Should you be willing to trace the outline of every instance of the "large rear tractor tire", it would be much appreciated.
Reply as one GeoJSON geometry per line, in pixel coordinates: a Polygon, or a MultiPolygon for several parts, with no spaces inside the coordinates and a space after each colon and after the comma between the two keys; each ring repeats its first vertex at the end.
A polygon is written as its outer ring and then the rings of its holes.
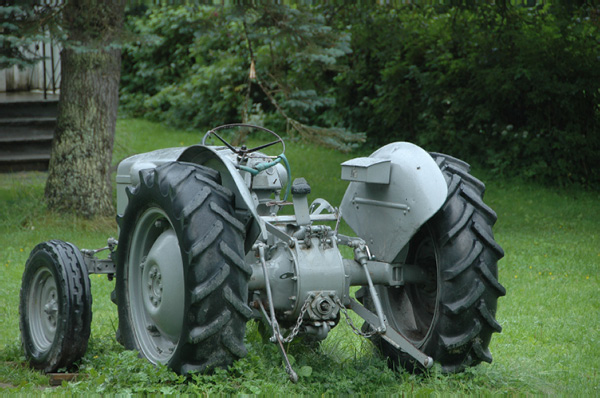
{"type": "Polygon", "coordinates": [[[48,372],[54,372],[62,368],[68,368],[85,354],[91,329],[92,311],[92,299],[88,274],[81,252],[72,244],[58,240],[39,243],[32,251],[26,264],[22,279],[19,304],[21,338],[25,356],[32,367],[48,372]]]}
{"type": "MultiPolygon", "coordinates": [[[[420,265],[429,275],[428,281],[420,284],[409,284],[402,287],[377,287],[385,315],[393,328],[411,341],[413,345],[440,363],[444,372],[459,372],[482,361],[491,362],[492,357],[488,348],[493,333],[502,331],[501,325],[495,320],[498,297],[505,295],[505,289],[497,280],[497,262],[505,253],[493,238],[492,227],[497,218],[495,212],[482,201],[485,185],[469,173],[469,164],[443,154],[431,154],[445,176],[448,187],[448,195],[445,204],[418,232],[410,241],[406,263],[420,265]]],[[[373,341],[387,358],[392,367],[400,365],[409,370],[420,369],[412,358],[392,346],[383,339],[375,337],[373,341]]],[[[373,309],[373,303],[366,290],[362,288],[359,299],[368,307],[373,309]]]]}
{"type": "Polygon", "coordinates": [[[217,367],[225,367],[246,354],[244,339],[246,323],[252,312],[246,304],[247,285],[251,270],[244,262],[244,225],[233,216],[233,194],[220,184],[220,175],[211,169],[188,163],[174,162],[140,172],[140,184],[128,192],[129,202],[123,216],[119,218],[120,232],[118,250],[116,295],[119,317],[119,339],[127,349],[138,350],[143,357],[156,364],[164,364],[179,373],[204,372],[217,367]]]}

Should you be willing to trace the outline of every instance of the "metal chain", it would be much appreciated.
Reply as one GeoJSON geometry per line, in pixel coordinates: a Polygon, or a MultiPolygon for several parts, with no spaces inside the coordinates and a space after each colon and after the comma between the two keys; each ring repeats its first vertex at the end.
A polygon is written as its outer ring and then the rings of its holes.
{"type": "Polygon", "coordinates": [[[294,327],[289,335],[283,339],[282,340],[283,343],[288,343],[292,341],[299,332],[299,329],[303,321],[304,314],[305,314],[310,304],[310,303],[313,299],[313,297],[309,295],[301,308],[299,316],[294,327]]]}
{"type": "Polygon", "coordinates": [[[336,297],[336,302],[340,308],[345,317],[346,322],[350,327],[355,334],[362,337],[369,338],[376,334],[378,334],[378,332],[374,330],[371,332],[363,332],[355,326],[346,308],[342,303],[340,299],[336,297]]]}
{"type": "MultiPolygon", "coordinates": [[[[301,324],[302,325],[304,316],[307,311],[310,304],[314,297],[309,296],[306,300],[301,308],[300,313],[298,317],[295,325],[288,336],[282,339],[282,343],[289,343],[298,335],[301,324]]],[[[353,332],[357,335],[362,337],[369,338],[379,333],[374,330],[370,332],[362,332],[359,328],[355,326],[346,308],[338,297],[336,297],[336,302],[344,315],[346,322],[350,327],[353,332]]]]}

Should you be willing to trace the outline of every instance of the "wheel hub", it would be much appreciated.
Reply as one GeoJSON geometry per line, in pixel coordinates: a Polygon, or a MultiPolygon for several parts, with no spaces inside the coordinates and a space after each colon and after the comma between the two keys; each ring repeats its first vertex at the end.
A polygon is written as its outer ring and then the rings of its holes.
{"type": "Polygon", "coordinates": [[[133,234],[128,267],[130,280],[128,294],[131,307],[134,327],[140,350],[152,363],[164,363],[168,361],[178,343],[184,319],[184,282],[183,265],[178,238],[165,213],[157,208],[150,208],[141,216],[133,234]]]}
{"type": "Polygon", "coordinates": [[[172,341],[176,341],[179,336],[183,319],[183,310],[184,298],[182,286],[184,286],[183,269],[177,236],[173,230],[169,228],[162,233],[153,244],[148,254],[144,269],[142,286],[148,287],[144,291],[144,306],[146,311],[150,316],[154,324],[161,333],[169,337],[172,341]]]}
{"type": "Polygon", "coordinates": [[[421,283],[409,284],[399,289],[393,288],[386,288],[382,293],[390,312],[395,315],[389,319],[393,327],[411,341],[417,348],[421,346],[431,332],[431,327],[435,315],[438,291],[437,282],[437,262],[434,245],[429,230],[422,230],[415,239],[417,243],[410,251],[407,261],[422,268],[427,276],[427,280],[421,283]]]}
{"type": "Polygon", "coordinates": [[[159,265],[154,264],[151,269],[148,275],[148,280],[147,284],[149,292],[148,291],[149,300],[154,307],[158,307],[162,300],[163,287],[162,280],[162,275],[158,266],[159,265]]]}
{"type": "Polygon", "coordinates": [[[34,277],[32,285],[39,287],[36,289],[32,289],[29,299],[30,327],[33,343],[39,351],[45,351],[50,347],[55,336],[57,327],[58,311],[58,299],[56,283],[50,270],[44,267],[39,269],[34,277]]]}
{"type": "Polygon", "coordinates": [[[58,307],[57,302],[55,296],[55,292],[53,291],[51,295],[50,299],[44,306],[44,312],[47,316],[47,320],[49,324],[55,328],[56,326],[56,316],[58,311],[58,307]]]}

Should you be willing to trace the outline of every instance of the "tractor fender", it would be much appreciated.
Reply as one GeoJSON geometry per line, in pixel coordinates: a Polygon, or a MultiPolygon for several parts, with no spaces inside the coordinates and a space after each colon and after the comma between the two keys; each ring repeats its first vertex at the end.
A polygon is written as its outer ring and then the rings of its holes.
{"type": "Polygon", "coordinates": [[[422,225],[432,217],[443,205],[447,196],[447,185],[441,170],[431,156],[423,149],[413,144],[405,142],[395,142],[382,147],[366,158],[356,158],[342,163],[342,179],[351,181],[344,195],[341,206],[342,217],[357,235],[366,242],[372,254],[377,260],[390,263],[401,261],[399,254],[422,225]]]}
{"type": "Polygon", "coordinates": [[[140,183],[139,176],[140,171],[146,169],[153,169],[165,163],[170,162],[177,161],[179,157],[185,148],[167,148],[134,155],[122,160],[117,167],[116,181],[117,185],[117,215],[122,216],[128,204],[128,198],[126,191],[126,187],[134,187],[140,183]]]}
{"type": "Polygon", "coordinates": [[[230,150],[219,147],[210,147],[199,145],[187,147],[162,149],[129,157],[120,163],[117,170],[117,214],[122,215],[128,203],[128,198],[125,192],[127,186],[134,186],[139,184],[139,170],[154,168],[168,162],[179,161],[193,163],[212,168],[220,173],[223,186],[232,191],[235,197],[236,216],[247,226],[245,248],[247,253],[260,235],[266,241],[267,234],[264,222],[259,216],[256,210],[257,204],[244,180],[230,158],[235,155],[230,150]]]}

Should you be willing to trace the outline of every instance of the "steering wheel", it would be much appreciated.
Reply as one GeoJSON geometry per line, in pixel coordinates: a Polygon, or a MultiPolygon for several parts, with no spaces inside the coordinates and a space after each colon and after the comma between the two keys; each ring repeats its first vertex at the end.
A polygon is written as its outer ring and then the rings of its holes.
{"type": "Polygon", "coordinates": [[[282,149],[281,155],[285,154],[285,144],[282,138],[274,132],[264,127],[254,125],[239,123],[221,125],[210,130],[205,134],[202,140],[202,145],[206,145],[206,141],[212,134],[218,139],[228,148],[242,157],[250,153],[281,143],[282,149]],[[269,133],[277,138],[276,140],[271,142],[248,149],[245,145],[237,148],[232,145],[215,132],[224,129],[234,128],[235,127],[246,127],[254,129],[258,129],[269,133]]]}
{"type": "Polygon", "coordinates": [[[282,151],[273,161],[256,164],[254,167],[250,167],[239,164],[235,166],[240,169],[255,175],[268,168],[272,167],[281,162],[285,165],[286,171],[288,176],[288,182],[283,200],[285,202],[289,196],[291,184],[291,171],[289,163],[285,155],[285,144],[282,138],[274,132],[264,127],[241,123],[235,123],[218,126],[208,131],[204,136],[202,140],[202,145],[206,146],[206,141],[212,134],[225,145],[228,149],[237,154],[243,159],[249,154],[274,145],[281,143],[282,147],[282,151]],[[236,148],[215,132],[224,129],[235,128],[233,127],[246,127],[261,130],[267,132],[276,137],[276,140],[271,142],[248,149],[244,144],[238,148],[236,148]]]}

